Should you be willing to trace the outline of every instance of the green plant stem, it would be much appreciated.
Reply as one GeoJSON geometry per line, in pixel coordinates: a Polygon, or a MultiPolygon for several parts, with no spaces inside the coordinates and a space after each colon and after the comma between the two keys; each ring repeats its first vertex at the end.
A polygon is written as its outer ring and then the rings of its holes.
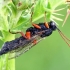
{"type": "MultiPolygon", "coordinates": [[[[8,57],[9,59],[9,53],[7,54],[2,56],[0,62],[0,70],[15,70],[15,57],[14,59],[10,59],[9,61],[8,57]]],[[[13,40],[15,37],[16,36],[12,34],[8,34],[6,38],[5,37],[5,42],[8,41],[13,40]]]]}

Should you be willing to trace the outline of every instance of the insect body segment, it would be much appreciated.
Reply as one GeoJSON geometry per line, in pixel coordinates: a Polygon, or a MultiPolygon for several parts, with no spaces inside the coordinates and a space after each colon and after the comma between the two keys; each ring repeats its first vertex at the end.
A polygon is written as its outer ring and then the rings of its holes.
{"type": "Polygon", "coordinates": [[[35,35],[40,32],[42,32],[41,38],[42,37],[45,37],[51,35],[52,33],[52,31],[56,30],[56,25],[54,30],[54,28],[52,24],[54,23],[52,21],[47,23],[43,23],[35,24],[41,28],[36,27],[36,26],[28,28],[26,31],[26,33],[29,32],[31,33],[31,38],[34,34],[35,35]],[[41,31],[45,31],[43,32],[41,31]]]}
{"type": "Polygon", "coordinates": [[[34,27],[29,27],[26,31],[25,35],[21,32],[16,32],[18,33],[22,33],[23,35],[20,37],[14,40],[6,42],[5,43],[0,51],[0,55],[2,55],[8,53],[13,54],[15,51],[15,56],[11,56],[10,58],[13,58],[19,56],[21,54],[26,52],[27,51],[39,42],[43,39],[45,38],[43,37],[48,37],[49,36],[54,32],[52,31],[58,30],[58,31],[60,35],[68,45],[69,47],[70,45],[67,41],[67,40],[70,41],[57,27],[55,23],[56,22],[51,21],[50,22],[46,23],[48,22],[44,23],[40,23],[35,25],[32,26],[34,27]],[[38,28],[39,27],[41,28],[38,28]],[[26,37],[26,38],[25,39],[25,37],[26,37]]]}
{"type": "MultiPolygon", "coordinates": [[[[11,41],[7,42],[6,41],[2,48],[0,52],[0,55],[5,54],[9,52],[16,51],[14,50],[19,50],[20,48],[20,51],[26,47],[27,46],[33,45],[32,46],[36,44],[42,39],[47,36],[51,35],[54,30],[56,30],[56,26],[54,22],[52,21],[48,22],[46,27],[46,24],[45,23],[41,23],[37,24],[32,27],[28,28],[26,31],[25,35],[24,37],[22,32],[16,32],[18,33],[22,33],[22,36],[21,37],[11,41]],[[49,28],[47,27],[48,26],[49,26],[49,28]],[[38,26],[38,27],[37,28],[37,26],[38,26]],[[38,28],[39,27],[41,28],[38,28]]],[[[10,30],[9,32],[11,32],[10,30]]]]}

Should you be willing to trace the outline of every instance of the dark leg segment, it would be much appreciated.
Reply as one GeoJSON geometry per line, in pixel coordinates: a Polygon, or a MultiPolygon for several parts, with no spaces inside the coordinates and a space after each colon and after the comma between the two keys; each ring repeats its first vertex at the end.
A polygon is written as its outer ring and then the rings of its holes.
{"type": "Polygon", "coordinates": [[[31,14],[31,22],[34,27],[38,29],[42,29],[41,28],[39,25],[32,23],[32,19],[33,11],[31,14]]]}
{"type": "Polygon", "coordinates": [[[20,33],[21,35],[22,36],[27,39],[27,38],[23,32],[11,32],[10,30],[8,31],[12,34],[16,34],[20,33]]]}

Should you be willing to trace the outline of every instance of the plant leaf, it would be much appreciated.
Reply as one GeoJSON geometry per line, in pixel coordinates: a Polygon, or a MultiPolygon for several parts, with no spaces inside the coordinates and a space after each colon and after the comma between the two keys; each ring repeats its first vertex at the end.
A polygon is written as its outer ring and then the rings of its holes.
{"type": "Polygon", "coordinates": [[[64,2],[64,0],[59,0],[61,1],[57,0],[49,0],[49,1],[51,5],[52,9],[54,9],[59,6],[63,4],[64,2]]]}

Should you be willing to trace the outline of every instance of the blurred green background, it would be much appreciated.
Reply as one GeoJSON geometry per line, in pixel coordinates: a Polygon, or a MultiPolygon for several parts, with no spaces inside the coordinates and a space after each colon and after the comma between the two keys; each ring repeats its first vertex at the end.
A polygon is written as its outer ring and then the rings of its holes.
{"type": "MultiPolygon", "coordinates": [[[[64,41],[59,34],[57,30],[53,32],[51,36],[48,37],[44,40],[39,43],[27,52],[19,57],[17,58],[16,59],[16,70],[70,70],[70,48],[64,41]]],[[[61,31],[69,38],[70,38],[70,15],[67,20],[65,25],[64,26],[63,28],[62,25],[63,22],[61,22],[57,21],[59,25],[60,26],[58,26],[61,31]]],[[[64,19],[66,15],[66,11],[67,9],[64,10],[59,12],[60,13],[65,14],[63,15],[65,16],[60,18],[64,19]]],[[[40,20],[39,20],[38,23],[42,21],[40,20]]]]}
{"type": "MultiPolygon", "coordinates": [[[[16,58],[16,70],[70,70],[70,48],[64,41],[59,34],[57,30],[53,32],[51,36],[48,37],[44,40],[39,43],[27,52],[16,58]]],[[[58,21],[59,26],[58,26],[63,33],[69,38],[70,38],[70,15],[69,18],[67,20],[65,25],[64,26],[63,28],[62,25],[63,22],[60,22],[58,21]]],[[[60,12],[60,13],[64,14],[64,17],[60,17],[63,19],[65,18],[66,10],[66,9],[60,12]]],[[[3,41],[0,41],[0,45],[1,47],[3,43],[1,42],[3,41]]],[[[39,19],[38,23],[41,22],[39,19]]]]}

